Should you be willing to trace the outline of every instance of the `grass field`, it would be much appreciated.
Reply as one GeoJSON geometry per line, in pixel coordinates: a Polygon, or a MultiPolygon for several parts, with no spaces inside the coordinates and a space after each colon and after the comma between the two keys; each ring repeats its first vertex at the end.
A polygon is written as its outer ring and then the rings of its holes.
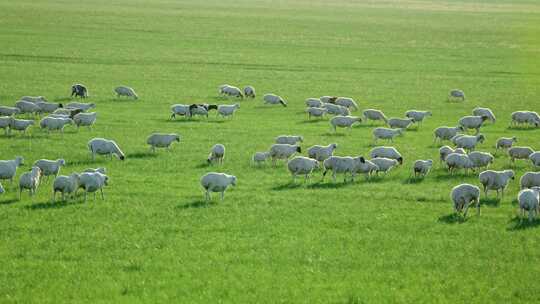
{"type": "MultiPolygon", "coordinates": [[[[23,155],[27,164],[18,171],[19,176],[38,158],[66,158],[65,174],[91,167],[106,166],[111,180],[103,200],[51,202],[51,180],[42,185],[32,200],[26,192],[18,202],[15,185],[2,181],[7,191],[0,199],[0,303],[63,302],[296,303],[493,303],[539,302],[540,221],[519,225],[515,198],[520,184],[512,181],[503,200],[482,199],[482,216],[471,215],[465,222],[454,219],[449,194],[451,187],[463,182],[478,184],[476,174],[451,176],[437,164],[434,171],[422,182],[409,182],[413,160],[438,157],[438,145],[433,145],[433,128],[454,124],[476,106],[490,106],[499,120],[481,129],[488,139],[479,150],[493,152],[497,137],[516,135],[520,143],[540,150],[540,129],[508,129],[511,111],[540,109],[540,4],[536,1],[304,1],[213,1],[128,0],[75,2],[66,0],[14,1],[0,0],[0,104],[11,105],[22,95],[41,95],[67,103],[72,83],[86,83],[99,116],[94,130],[67,128],[64,137],[31,129],[31,137],[0,135],[0,160],[23,155]],[[249,164],[252,153],[268,149],[277,134],[303,134],[305,148],[315,144],[338,143],[337,155],[367,155],[372,146],[371,125],[359,124],[350,132],[331,133],[328,121],[306,121],[304,99],[323,95],[352,96],[365,108],[378,108],[394,118],[413,108],[434,112],[421,128],[410,130],[394,144],[404,154],[405,164],[384,178],[345,184],[320,181],[319,171],[308,184],[293,184],[284,166],[255,168],[249,164]],[[271,91],[287,99],[290,107],[264,106],[260,98],[243,102],[233,121],[213,118],[169,121],[169,106],[174,103],[234,103],[216,96],[218,84],[253,85],[260,96],[271,91]],[[237,175],[238,185],[227,192],[224,199],[205,204],[199,178],[211,170],[237,175]],[[85,145],[93,136],[115,139],[128,157],[122,162],[101,157],[93,163],[85,145]],[[145,138],[153,131],[180,133],[183,140],[169,152],[149,153],[145,138]],[[209,167],[204,164],[211,145],[220,142],[228,148],[224,165],[209,167]],[[140,98],[137,102],[116,99],[111,90],[120,83],[134,87],[140,98]],[[446,94],[451,88],[463,88],[469,99],[463,103],[446,103],[446,94]]],[[[493,169],[509,168],[507,156],[498,153],[493,169]]],[[[522,160],[515,168],[518,178],[532,167],[522,160]]]]}

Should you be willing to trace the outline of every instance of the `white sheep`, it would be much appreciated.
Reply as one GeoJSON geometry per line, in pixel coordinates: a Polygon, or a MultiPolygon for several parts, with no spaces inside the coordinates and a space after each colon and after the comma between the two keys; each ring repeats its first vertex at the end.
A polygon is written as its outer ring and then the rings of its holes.
{"type": "Polygon", "coordinates": [[[413,166],[413,170],[414,176],[415,178],[419,176],[424,177],[430,172],[433,164],[433,160],[430,159],[426,160],[416,160],[413,166]]]}
{"type": "Polygon", "coordinates": [[[370,157],[373,158],[386,158],[395,159],[401,164],[403,164],[403,158],[396,148],[392,147],[380,146],[373,148],[370,152],[370,157]]]}
{"type": "Polygon", "coordinates": [[[308,156],[309,157],[316,160],[321,161],[323,161],[332,156],[334,151],[338,147],[337,143],[333,143],[326,146],[316,145],[315,145],[311,147],[307,150],[308,156]]]}
{"type": "Polygon", "coordinates": [[[170,145],[175,141],[180,142],[180,135],[173,133],[169,134],[159,133],[152,133],[147,139],[147,144],[151,146],[151,148],[152,152],[156,152],[156,148],[165,148],[170,151],[170,145]]]}
{"type": "Polygon", "coordinates": [[[115,141],[102,138],[95,138],[90,140],[87,145],[90,151],[92,156],[92,160],[95,160],[95,154],[104,155],[109,155],[111,160],[113,154],[121,160],[125,160],[125,156],[118,146],[115,141]]]}
{"type": "Polygon", "coordinates": [[[394,167],[398,165],[398,161],[394,159],[384,158],[374,158],[370,160],[370,161],[375,164],[378,168],[376,171],[376,173],[380,172],[384,172],[385,175],[394,167]]]}
{"type": "Polygon", "coordinates": [[[293,177],[293,182],[295,182],[297,175],[301,174],[305,175],[305,181],[307,181],[309,177],[313,170],[319,167],[319,162],[313,159],[301,156],[297,156],[290,160],[287,165],[289,171],[293,177]]]}
{"type": "Polygon", "coordinates": [[[308,114],[308,119],[311,119],[312,116],[317,117],[321,117],[322,119],[327,112],[328,114],[328,109],[324,108],[313,107],[309,107],[305,110],[308,114]]]}
{"type": "Polygon", "coordinates": [[[278,159],[284,159],[286,160],[290,158],[293,154],[298,153],[296,152],[301,153],[301,147],[297,145],[283,144],[273,144],[270,149],[269,152],[270,152],[270,156],[272,159],[273,166],[275,166],[278,159]]]}
{"type": "Polygon", "coordinates": [[[353,124],[358,123],[356,122],[361,122],[361,118],[360,117],[350,116],[334,116],[330,121],[331,126],[334,132],[337,132],[336,128],[338,127],[351,129],[353,124]]]}
{"type": "Polygon", "coordinates": [[[13,118],[10,116],[0,116],[0,128],[5,130],[4,131],[5,135],[9,135],[10,133],[10,126],[12,122],[13,118]]]}
{"type": "Polygon", "coordinates": [[[487,118],[487,120],[489,120],[493,123],[495,123],[496,119],[496,118],[491,109],[487,108],[477,107],[474,110],[473,108],[472,114],[475,116],[479,116],[487,118]]]}
{"type": "Polygon", "coordinates": [[[318,98],[322,101],[320,102],[327,103],[335,103],[335,102],[338,97],[336,96],[322,96],[318,98]]]}
{"type": "Polygon", "coordinates": [[[294,145],[300,142],[303,142],[303,136],[293,135],[281,135],[275,138],[275,142],[278,144],[285,144],[294,145]]]}
{"type": "Polygon", "coordinates": [[[85,103],[75,102],[71,102],[66,105],[66,108],[80,109],[81,110],[84,112],[88,111],[90,109],[95,108],[96,105],[93,103],[85,103]]]}
{"type": "Polygon", "coordinates": [[[227,85],[222,88],[223,94],[234,97],[243,99],[242,91],[237,87],[229,85],[227,85]]]}
{"type": "Polygon", "coordinates": [[[263,96],[264,104],[280,104],[284,106],[285,107],[287,106],[287,102],[281,97],[277,95],[273,94],[267,94],[263,96]]]}
{"type": "Polygon", "coordinates": [[[10,129],[11,130],[22,131],[24,135],[30,126],[34,125],[34,120],[16,119],[15,118],[11,120],[10,129]]]}
{"type": "Polygon", "coordinates": [[[94,173],[97,172],[104,174],[106,174],[106,168],[102,167],[97,167],[99,168],[88,168],[83,171],[84,172],[94,173]]]}
{"type": "Polygon", "coordinates": [[[191,116],[190,105],[180,104],[175,104],[170,107],[172,113],[170,118],[172,119],[176,117],[176,115],[184,116],[187,117],[191,116]]]}
{"type": "Polygon", "coordinates": [[[495,146],[496,150],[503,149],[507,150],[512,147],[515,142],[517,142],[517,137],[513,136],[515,137],[502,137],[498,139],[497,138],[496,144],[495,146]]]}
{"type": "Polygon", "coordinates": [[[540,151],[537,151],[529,155],[529,159],[531,160],[533,166],[538,167],[540,167],[540,151]]]}
{"type": "Polygon", "coordinates": [[[397,128],[406,129],[410,126],[415,122],[414,119],[410,118],[404,118],[406,119],[398,118],[391,118],[389,119],[388,119],[387,123],[390,128],[397,128]]]}
{"type": "Polygon", "coordinates": [[[350,111],[346,107],[339,105],[328,103],[323,103],[322,107],[326,109],[328,114],[337,115],[346,116],[350,115],[350,111]]]}
{"type": "Polygon", "coordinates": [[[15,103],[15,107],[19,108],[21,114],[29,113],[33,114],[37,114],[41,112],[41,110],[39,106],[32,102],[25,101],[21,100],[20,100],[15,103]]]}
{"type": "Polygon", "coordinates": [[[540,187],[532,187],[534,188],[521,190],[518,194],[518,198],[519,206],[521,213],[521,221],[525,215],[525,211],[528,211],[528,218],[530,223],[533,219],[533,218],[537,216],[540,211],[540,187]]]}
{"type": "Polygon", "coordinates": [[[323,105],[322,101],[318,98],[309,98],[305,100],[306,106],[311,108],[312,107],[317,108],[321,108],[323,105]]]}
{"type": "Polygon", "coordinates": [[[520,188],[522,189],[534,187],[540,187],[540,172],[526,172],[520,179],[520,188]]]}
{"type": "Polygon", "coordinates": [[[79,187],[84,189],[85,193],[84,194],[84,201],[86,202],[88,193],[94,193],[94,201],[95,199],[95,193],[99,190],[101,194],[102,200],[104,199],[103,187],[108,185],[109,181],[108,176],[103,174],[99,172],[84,172],[79,175],[79,187]]]}
{"type": "Polygon", "coordinates": [[[236,110],[240,108],[240,104],[236,103],[232,105],[219,105],[217,110],[217,114],[215,115],[221,115],[222,117],[233,116],[236,110]]]}
{"type": "Polygon", "coordinates": [[[206,201],[211,200],[210,192],[221,192],[221,200],[225,199],[224,198],[224,193],[229,185],[236,186],[237,180],[236,176],[230,175],[223,173],[210,172],[204,175],[201,179],[201,184],[205,191],[205,197],[206,201]]]}
{"type": "Polygon", "coordinates": [[[66,125],[73,125],[74,123],[72,119],[70,118],[59,118],[51,117],[47,116],[40,121],[40,128],[45,129],[49,132],[55,130],[59,130],[62,134],[66,125]]]}
{"type": "Polygon", "coordinates": [[[480,134],[474,136],[466,135],[461,136],[455,139],[454,142],[458,148],[462,148],[468,151],[471,151],[475,149],[477,144],[482,143],[486,140],[485,139],[484,135],[480,134]]]}
{"type": "Polygon", "coordinates": [[[474,129],[476,130],[476,134],[478,134],[483,124],[487,119],[487,117],[483,116],[465,116],[458,120],[458,125],[462,126],[465,130],[470,129],[474,129]]]}
{"type": "Polygon", "coordinates": [[[35,194],[39,185],[41,170],[39,167],[33,166],[35,167],[32,167],[31,171],[23,173],[20,177],[19,182],[19,200],[24,189],[28,189],[30,193],[30,196],[36,195],[35,194]]]}
{"type": "Polygon", "coordinates": [[[498,199],[499,195],[500,190],[503,198],[504,196],[504,191],[508,184],[510,180],[514,180],[515,173],[511,170],[497,171],[491,170],[487,170],[479,173],[479,180],[483,187],[486,198],[489,190],[496,190],[498,199]]]}
{"type": "Polygon", "coordinates": [[[200,116],[206,116],[207,119],[208,117],[208,109],[203,106],[196,105],[198,106],[190,108],[191,114],[192,117],[197,115],[200,116]]]}
{"type": "Polygon", "coordinates": [[[522,124],[533,125],[536,127],[540,127],[540,118],[538,114],[538,113],[531,111],[516,111],[511,114],[511,125],[518,126],[522,124]]]}
{"type": "Polygon", "coordinates": [[[67,108],[61,108],[57,109],[50,115],[48,116],[57,115],[63,115],[73,119],[75,115],[80,113],[85,112],[81,109],[77,108],[69,108],[65,107],[67,108]]]}
{"type": "Polygon", "coordinates": [[[457,213],[463,212],[463,217],[467,217],[467,212],[470,204],[476,204],[477,214],[480,215],[480,191],[479,187],[469,184],[461,184],[454,187],[451,192],[451,198],[453,202],[454,211],[457,213]]]}
{"type": "Polygon", "coordinates": [[[460,132],[464,131],[464,129],[462,126],[452,127],[443,126],[435,129],[434,132],[435,140],[434,138],[435,143],[438,140],[442,141],[443,140],[449,140],[456,136],[460,132]]]}
{"type": "Polygon", "coordinates": [[[22,113],[21,112],[21,110],[19,108],[15,107],[4,106],[0,106],[0,115],[5,116],[11,116],[22,113]]]}
{"type": "Polygon", "coordinates": [[[363,114],[366,121],[368,120],[372,120],[375,121],[380,120],[384,121],[385,125],[388,121],[388,119],[387,118],[382,111],[374,109],[367,109],[363,111],[363,114]]]}
{"type": "Polygon", "coordinates": [[[62,201],[65,201],[65,194],[70,195],[73,200],[76,192],[79,187],[79,181],[80,177],[78,173],[73,173],[68,176],[62,175],[56,177],[53,183],[53,201],[56,201],[56,192],[61,192],[62,196],[62,201]]]}
{"type": "Polygon", "coordinates": [[[455,170],[464,169],[466,174],[468,173],[468,169],[471,169],[475,166],[466,154],[450,153],[445,159],[445,163],[447,164],[448,170],[452,175],[455,170]]]}
{"type": "Polygon", "coordinates": [[[22,100],[34,103],[43,102],[48,102],[46,98],[42,96],[24,96],[19,99],[22,100]]]}
{"type": "Polygon", "coordinates": [[[231,87],[230,86],[229,84],[224,84],[219,86],[218,87],[218,94],[221,95],[226,95],[227,87],[231,87]]]}
{"type": "Polygon", "coordinates": [[[223,161],[225,154],[225,146],[221,144],[215,144],[211,149],[211,151],[207,159],[207,162],[210,164],[214,162],[215,160],[219,164],[223,163],[223,161]]]}
{"type": "Polygon", "coordinates": [[[466,151],[461,148],[459,148],[455,149],[455,150],[448,146],[444,146],[439,149],[440,160],[441,164],[446,158],[449,154],[454,153],[462,154],[466,154],[466,151]]]}
{"type": "Polygon", "coordinates": [[[33,166],[39,167],[41,170],[42,175],[46,177],[53,175],[56,177],[59,173],[61,167],[65,165],[65,160],[63,159],[51,160],[45,159],[41,159],[34,162],[33,166]]]}
{"type": "Polygon", "coordinates": [[[518,146],[516,147],[512,147],[508,149],[508,153],[511,159],[512,163],[514,163],[516,159],[529,159],[529,156],[534,153],[533,149],[529,147],[518,146]]]}
{"type": "Polygon", "coordinates": [[[93,125],[95,122],[97,118],[97,114],[96,112],[92,112],[90,113],[79,113],[74,116],[73,119],[74,122],[77,127],[78,130],[80,126],[88,126],[91,131],[93,125]]]}
{"type": "Polygon", "coordinates": [[[465,94],[462,90],[458,89],[451,89],[448,96],[448,101],[452,101],[456,100],[465,101],[465,94]]]}
{"type": "Polygon", "coordinates": [[[114,89],[114,91],[117,95],[117,97],[126,96],[126,97],[130,97],[136,100],[138,99],[138,95],[135,92],[131,87],[123,86],[119,86],[114,89]]]}
{"type": "Polygon", "coordinates": [[[389,142],[393,142],[394,137],[398,136],[403,134],[403,129],[394,129],[379,127],[380,128],[375,128],[372,132],[374,138],[374,142],[376,143],[378,139],[389,140],[391,141],[389,142]]]}
{"type": "Polygon", "coordinates": [[[376,164],[369,160],[364,160],[364,162],[359,161],[355,162],[354,174],[359,173],[365,174],[367,180],[373,173],[375,173],[380,170],[379,169],[379,168],[376,164]]]}
{"type": "Polygon", "coordinates": [[[249,97],[254,98],[256,97],[255,88],[252,86],[246,86],[244,89],[244,95],[246,98],[249,97]]]}
{"type": "Polygon", "coordinates": [[[361,156],[355,157],[345,156],[347,157],[336,156],[332,156],[323,161],[323,169],[324,167],[323,176],[323,181],[328,171],[332,171],[333,182],[335,182],[337,173],[344,173],[344,182],[347,182],[347,173],[351,174],[351,181],[355,182],[354,181],[355,176],[359,168],[361,163],[365,163],[365,159],[361,156]]]}
{"type": "Polygon", "coordinates": [[[252,158],[253,163],[257,165],[261,165],[260,164],[265,162],[270,156],[270,152],[255,152],[252,158]]]}
{"type": "Polygon", "coordinates": [[[36,103],[40,110],[40,113],[51,113],[58,109],[58,108],[62,108],[64,106],[60,103],[41,102],[36,103]]]}
{"type": "Polygon", "coordinates": [[[336,97],[335,104],[338,105],[343,106],[349,109],[358,110],[358,106],[354,99],[353,99],[349,97],[338,97],[337,99],[336,97]]]}
{"type": "Polygon", "coordinates": [[[494,159],[494,156],[487,152],[485,152],[473,151],[468,154],[469,159],[471,160],[473,164],[473,168],[481,168],[485,167],[485,168],[489,167],[489,165],[493,163],[494,159]]]}
{"type": "Polygon", "coordinates": [[[24,160],[22,156],[17,156],[15,159],[11,160],[0,160],[0,180],[9,179],[12,184],[13,181],[14,176],[15,178],[17,168],[22,165],[24,164],[24,160]]]}
{"type": "Polygon", "coordinates": [[[430,111],[410,110],[405,112],[405,117],[413,119],[414,122],[420,124],[421,124],[426,117],[431,116],[432,116],[432,113],[430,111]]]}

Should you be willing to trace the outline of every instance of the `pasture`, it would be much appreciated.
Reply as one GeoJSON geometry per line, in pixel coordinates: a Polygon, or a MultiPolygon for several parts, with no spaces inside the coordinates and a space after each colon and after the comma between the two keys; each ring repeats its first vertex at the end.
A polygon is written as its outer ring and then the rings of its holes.
{"type": "MultiPolygon", "coordinates": [[[[77,2],[57,0],[0,1],[0,105],[12,105],[23,95],[44,95],[51,101],[70,102],[70,85],[80,82],[86,85],[99,116],[92,131],[67,127],[64,135],[43,132],[35,125],[27,135],[0,136],[0,160],[22,155],[27,165],[18,169],[18,177],[38,158],[66,159],[61,175],[93,167],[106,167],[111,182],[105,189],[105,199],[52,202],[52,178],[42,184],[32,199],[27,192],[17,201],[17,183],[1,182],[7,191],[0,198],[0,303],[33,302],[75,302],[286,303],[383,303],[387,302],[454,303],[528,303],[538,301],[540,264],[540,220],[519,225],[516,197],[522,173],[533,170],[528,160],[515,163],[516,180],[511,182],[502,201],[482,197],[482,216],[471,212],[465,222],[453,216],[450,189],[463,182],[478,185],[477,173],[450,175],[438,163],[438,145],[433,143],[433,131],[437,126],[452,125],[478,105],[492,108],[498,121],[481,128],[487,139],[477,150],[494,153],[495,140],[502,136],[518,136],[519,144],[540,150],[540,129],[509,129],[510,113],[519,110],[540,111],[540,3],[531,0],[453,1],[303,1],[130,0],[77,2]],[[432,110],[433,116],[396,139],[394,144],[403,154],[404,164],[383,177],[347,183],[321,180],[321,170],[314,173],[310,182],[293,182],[284,164],[255,168],[249,163],[253,152],[268,150],[277,135],[286,134],[304,135],[303,150],[315,144],[338,143],[337,155],[367,155],[373,146],[371,132],[375,124],[360,123],[349,130],[330,131],[329,119],[308,121],[303,100],[324,95],[352,96],[362,109],[381,109],[390,117],[402,117],[406,109],[432,110]],[[234,119],[206,118],[168,120],[172,103],[201,103],[224,104],[241,103],[234,119]],[[202,175],[212,170],[237,175],[239,185],[226,191],[225,200],[206,202],[199,182],[202,175]],[[126,155],[125,161],[100,157],[92,162],[86,143],[94,137],[114,138],[126,155]],[[181,137],[171,150],[151,153],[145,138],[153,132],[180,133],[181,137]],[[217,86],[226,83],[238,86],[254,85],[257,99],[239,101],[218,96],[217,86]],[[422,181],[410,180],[414,159],[434,159],[434,170],[422,181]],[[207,166],[206,157],[213,144],[222,142],[227,148],[224,165],[207,166]],[[117,85],[129,85],[137,91],[140,100],[117,99],[112,90],[117,85]],[[262,94],[281,94],[288,102],[288,107],[263,105],[262,94]],[[446,103],[449,89],[462,88],[468,96],[464,103],[446,103]]],[[[497,153],[493,169],[511,168],[507,154],[497,153]]]]}

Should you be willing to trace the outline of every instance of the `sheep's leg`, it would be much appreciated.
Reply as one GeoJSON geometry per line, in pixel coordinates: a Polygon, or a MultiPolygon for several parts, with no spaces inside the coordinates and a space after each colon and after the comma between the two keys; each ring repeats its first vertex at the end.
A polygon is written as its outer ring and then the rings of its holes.
{"type": "Polygon", "coordinates": [[[104,197],[103,188],[100,188],[100,189],[102,200],[104,200],[104,197]]]}
{"type": "Polygon", "coordinates": [[[468,210],[470,203],[465,203],[465,207],[463,215],[464,218],[466,218],[468,210]]]}
{"type": "Polygon", "coordinates": [[[206,190],[205,195],[205,200],[208,201],[211,199],[210,195],[208,190],[206,190]]]}
{"type": "Polygon", "coordinates": [[[96,191],[94,191],[93,194],[93,199],[95,202],[96,198],[96,191]]]}
{"type": "Polygon", "coordinates": [[[533,217],[533,212],[534,212],[533,208],[530,208],[528,218],[530,223],[531,221],[532,223],[533,217]]]}
{"type": "Polygon", "coordinates": [[[333,181],[335,184],[336,180],[336,171],[333,171],[332,178],[333,176],[333,181]]]}
{"type": "Polygon", "coordinates": [[[221,201],[225,200],[224,199],[224,192],[226,191],[221,191],[221,201]]]}

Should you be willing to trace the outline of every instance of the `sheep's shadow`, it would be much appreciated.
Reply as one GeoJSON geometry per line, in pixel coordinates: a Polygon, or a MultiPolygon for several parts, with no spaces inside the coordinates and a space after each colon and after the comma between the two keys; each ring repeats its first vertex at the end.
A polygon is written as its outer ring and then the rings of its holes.
{"type": "Polygon", "coordinates": [[[436,175],[434,178],[435,180],[440,181],[444,181],[456,179],[461,179],[465,178],[474,177],[474,175],[472,174],[463,174],[465,173],[457,174],[452,174],[448,173],[446,174],[436,175]]]}
{"type": "MultiPolygon", "coordinates": [[[[218,203],[212,200],[208,201],[201,199],[196,199],[195,201],[188,203],[179,205],[175,208],[180,209],[200,208],[205,208],[214,206],[218,204],[218,203]]],[[[218,198],[217,198],[218,200],[220,199],[218,198]]]]}
{"type": "Polygon", "coordinates": [[[156,151],[156,153],[148,151],[146,152],[137,152],[131,153],[126,155],[126,158],[132,159],[130,158],[136,159],[155,158],[159,155],[156,154],[158,154],[156,151]]]}
{"type": "Polygon", "coordinates": [[[199,164],[195,166],[195,168],[200,169],[204,168],[208,168],[212,166],[213,165],[207,162],[203,162],[199,163],[199,164]]]}
{"type": "Polygon", "coordinates": [[[105,160],[104,159],[100,159],[92,160],[90,157],[89,159],[73,161],[70,161],[70,162],[66,164],[71,166],[71,165],[75,166],[82,165],[90,165],[105,164],[105,160]]]}
{"type": "Polygon", "coordinates": [[[328,136],[343,137],[347,135],[345,133],[331,132],[327,132],[322,135],[328,136]]]}
{"type": "Polygon", "coordinates": [[[38,210],[57,209],[67,207],[72,205],[85,204],[84,199],[80,196],[76,196],[76,198],[71,200],[68,199],[63,201],[62,200],[58,200],[54,201],[52,199],[48,201],[37,203],[27,206],[25,206],[26,209],[31,210],[38,210]]]}
{"type": "Polygon", "coordinates": [[[53,101],[56,102],[74,101],[76,100],[72,97],[56,97],[58,98],[54,98],[53,101]]]}
{"type": "Polygon", "coordinates": [[[19,202],[19,200],[15,198],[11,199],[5,200],[4,201],[0,201],[0,205],[9,205],[14,203],[19,202]]]}
{"type": "Polygon", "coordinates": [[[304,186],[304,183],[289,181],[291,182],[289,182],[285,184],[275,186],[271,188],[271,190],[276,191],[283,191],[296,189],[300,188],[304,186]]]}
{"type": "Polygon", "coordinates": [[[328,182],[321,181],[313,183],[307,186],[307,188],[314,189],[337,189],[354,185],[356,182],[349,181],[345,182],[334,182],[332,181],[328,182]]]}
{"type": "Polygon", "coordinates": [[[307,119],[309,120],[304,120],[296,123],[299,124],[311,124],[323,122],[325,122],[328,120],[320,119],[310,119],[312,120],[307,119]]]}
{"type": "Polygon", "coordinates": [[[518,215],[511,219],[509,222],[511,225],[506,229],[509,231],[518,231],[530,229],[535,228],[540,226],[540,220],[538,217],[534,219],[531,221],[528,220],[528,215],[526,212],[526,217],[522,218],[518,215]]]}
{"type": "Polygon", "coordinates": [[[500,203],[501,203],[501,199],[499,198],[493,198],[485,197],[480,199],[480,203],[481,205],[485,205],[491,207],[499,207],[500,203]]]}
{"type": "Polygon", "coordinates": [[[418,177],[410,176],[401,183],[406,184],[417,184],[422,183],[425,179],[425,177],[418,177]]]}
{"type": "Polygon", "coordinates": [[[509,130],[520,131],[533,131],[538,129],[538,128],[530,126],[526,127],[514,126],[509,126],[505,129],[509,130]]]}
{"type": "Polygon", "coordinates": [[[465,218],[460,214],[453,212],[453,213],[446,215],[440,216],[438,219],[439,222],[449,224],[463,223],[467,221],[467,219],[465,218]]]}

